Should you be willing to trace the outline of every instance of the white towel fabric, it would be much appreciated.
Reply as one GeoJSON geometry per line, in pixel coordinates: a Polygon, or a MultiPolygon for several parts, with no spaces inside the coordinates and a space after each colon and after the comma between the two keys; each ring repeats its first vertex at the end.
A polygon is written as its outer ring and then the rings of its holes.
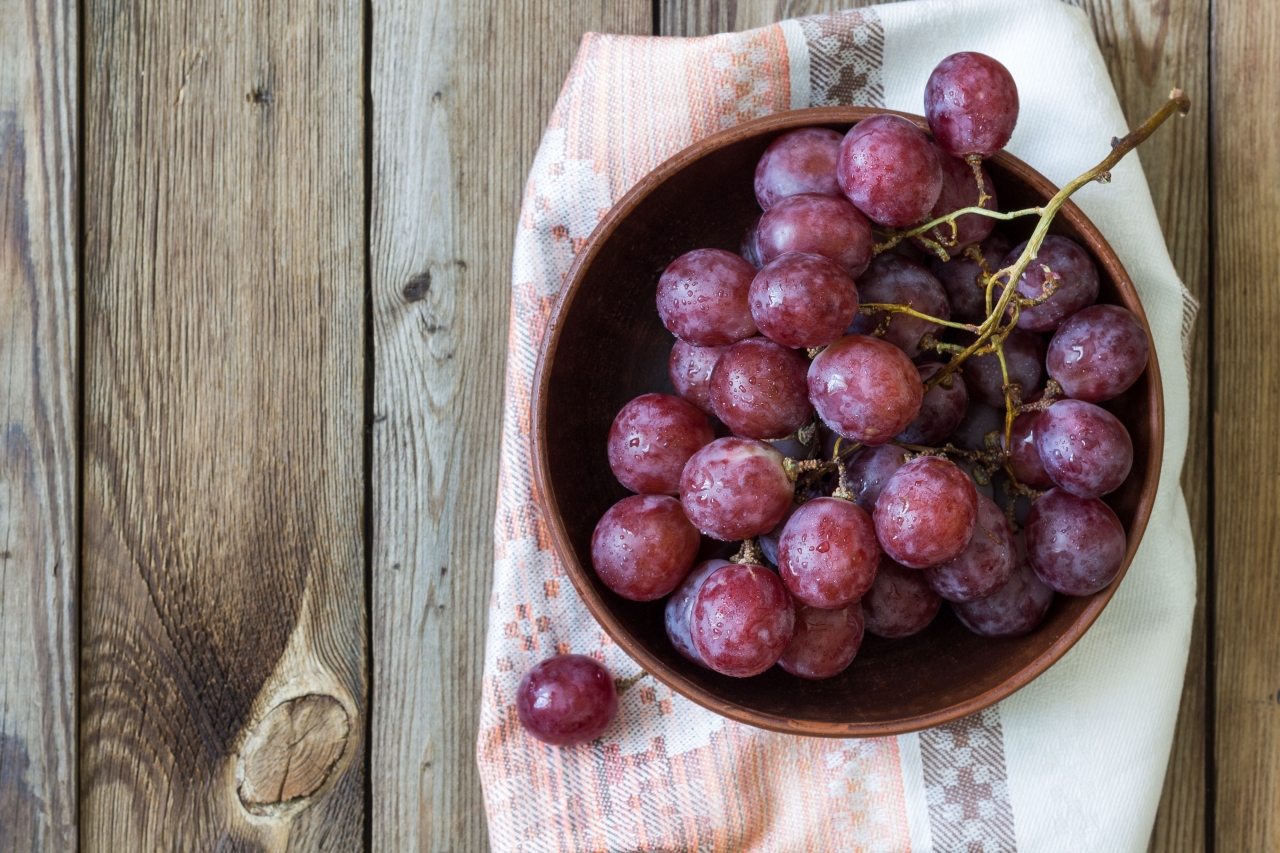
{"type": "MultiPolygon", "coordinates": [[[[868,741],[821,741],[762,732],[725,721],[658,685],[624,695],[619,722],[596,744],[570,749],[545,748],[522,733],[512,711],[515,686],[524,669],[559,649],[598,655],[621,678],[639,671],[587,616],[541,534],[530,485],[527,427],[532,368],[553,297],[576,250],[602,212],[647,170],[702,135],[770,111],[833,103],[861,103],[920,113],[925,80],[939,59],[958,50],[978,50],[1000,59],[1018,82],[1022,112],[1008,149],[1060,185],[1094,164],[1128,129],[1085,13],[1056,0],[915,0],[698,40],[588,35],[562,94],[530,177],[516,245],[507,413],[497,527],[497,557],[478,754],[496,851],[752,850],[1011,851],[1144,851],[1150,835],[1177,716],[1195,598],[1194,550],[1179,480],[1187,438],[1189,399],[1183,352],[1196,306],[1173,270],[1138,159],[1131,154],[1113,171],[1111,184],[1086,186],[1074,199],[1108,239],[1135,283],[1150,321],[1165,388],[1166,433],[1160,490],[1141,548],[1113,601],[1078,645],[1037,681],[986,713],[929,732],[868,741]]],[[[1183,133],[1174,119],[1158,132],[1183,133]]]]}

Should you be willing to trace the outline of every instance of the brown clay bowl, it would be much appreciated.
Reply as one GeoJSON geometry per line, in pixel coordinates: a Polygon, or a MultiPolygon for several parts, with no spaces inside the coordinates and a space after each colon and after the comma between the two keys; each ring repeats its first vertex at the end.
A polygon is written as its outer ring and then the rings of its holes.
{"type": "MultiPolygon", "coordinates": [[[[556,551],[588,609],[617,644],[649,673],[699,705],[745,724],[795,734],[848,737],[885,736],[942,724],[985,708],[1025,686],[1061,658],[1095,621],[1121,582],[1145,529],[1156,492],[1163,445],[1162,391],[1154,350],[1144,376],[1125,394],[1105,405],[1126,424],[1134,442],[1135,462],[1127,483],[1107,498],[1128,531],[1128,554],[1120,575],[1109,587],[1089,597],[1057,596],[1043,624],[1027,637],[991,640],[968,633],[945,605],[927,630],[906,639],[886,640],[868,634],[855,662],[838,677],[822,681],[802,681],[775,667],[760,676],[737,680],[693,665],[674,650],[664,632],[664,602],[638,603],[620,598],[601,583],[590,564],[590,542],[595,523],[609,507],[629,493],[611,475],[605,448],[611,421],[625,403],[644,392],[673,392],[666,370],[673,339],[655,309],[655,284],[664,267],[680,253],[705,246],[737,251],[741,234],[757,211],[752,182],[756,160],[771,141],[785,131],[814,124],[842,131],[877,111],[849,106],[787,112],[757,119],[709,137],[684,150],[647,175],[608,212],[581,251],[560,294],[540,356],[533,399],[535,470],[538,499],[556,551]]],[[[1092,252],[1102,279],[1100,301],[1124,305],[1146,325],[1145,314],[1129,277],[1101,234],[1072,203],[1064,205],[1051,230],[1076,240],[1092,252]]],[[[987,163],[1004,211],[1044,203],[1057,188],[1017,158],[1002,153],[987,163]]],[[[1015,243],[1029,235],[1033,222],[1024,219],[1002,224],[1015,243]]],[[[704,539],[703,558],[726,555],[734,547],[704,539]]]]}

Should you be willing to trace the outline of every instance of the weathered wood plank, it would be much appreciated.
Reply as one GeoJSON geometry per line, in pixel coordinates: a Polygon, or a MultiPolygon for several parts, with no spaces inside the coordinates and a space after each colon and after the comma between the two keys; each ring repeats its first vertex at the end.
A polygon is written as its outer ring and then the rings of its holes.
{"type": "Polygon", "coordinates": [[[29,3],[0,2],[0,240],[0,851],[70,851],[76,848],[75,690],[77,561],[76,444],[77,363],[76,196],[76,69],[77,15],[75,3],[53,0],[29,3]]]}
{"type": "Polygon", "coordinates": [[[373,11],[374,174],[371,255],[375,340],[373,625],[372,844],[374,851],[478,851],[488,848],[485,814],[474,760],[485,626],[492,570],[494,493],[501,422],[511,249],[522,190],[536,147],[583,32],[588,30],[646,34],[652,32],[650,0],[594,4],[523,1],[444,0],[434,3],[376,0],[373,11]]]}
{"type": "Polygon", "coordinates": [[[1213,581],[1216,595],[1215,677],[1216,850],[1221,851],[1280,850],[1280,621],[1276,614],[1280,598],[1280,494],[1275,486],[1280,468],[1274,455],[1275,424],[1280,415],[1280,358],[1275,357],[1275,331],[1280,320],[1280,258],[1275,251],[1274,236],[1280,229],[1280,106],[1280,7],[1273,3],[1214,3],[1212,38],[1213,110],[1212,114],[1214,335],[1216,368],[1214,411],[1215,548],[1213,581]]]}
{"type": "Polygon", "coordinates": [[[127,4],[88,0],[85,9],[85,411],[81,780],[81,834],[84,850],[357,850],[363,847],[366,632],[362,535],[364,346],[362,22],[360,5],[318,0],[127,4]]]}
{"type": "MultiPolygon", "coordinates": [[[[1138,150],[1173,262],[1187,287],[1205,307],[1210,299],[1208,211],[1207,126],[1211,96],[1208,81],[1208,0],[1087,0],[1082,5],[1088,11],[1118,95],[1131,127],[1155,111],[1175,85],[1189,92],[1194,110],[1180,122],[1176,132],[1157,133],[1138,150]]],[[[1176,733],[1150,847],[1151,851],[1201,851],[1205,845],[1205,701],[1206,677],[1204,599],[1207,560],[1209,403],[1207,394],[1209,358],[1207,323],[1200,321],[1194,333],[1192,350],[1190,434],[1182,481],[1197,549],[1198,595],[1191,646],[1176,733]]]]}

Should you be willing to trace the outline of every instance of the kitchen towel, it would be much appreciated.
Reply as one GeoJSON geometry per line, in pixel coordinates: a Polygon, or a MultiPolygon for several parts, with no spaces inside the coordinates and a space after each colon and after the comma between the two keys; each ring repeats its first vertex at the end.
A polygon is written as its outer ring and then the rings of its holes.
{"type": "Polygon", "coordinates": [[[566,652],[595,655],[621,680],[640,671],[587,614],[554,554],[532,493],[530,396],[537,355],[553,303],[576,253],[609,207],[654,166],[705,135],[775,111],[834,104],[868,105],[920,113],[925,81],[940,58],[963,49],[988,53],[1007,65],[1019,87],[1022,111],[1008,149],[1060,185],[1097,162],[1127,126],[1085,13],[1057,0],[915,0],[781,23],[745,32],[690,39],[587,34],[553,112],[528,180],[515,242],[505,417],[497,510],[495,578],[488,629],[477,754],[493,846],[497,853],[608,851],[878,851],[1023,853],[1145,851],[1158,802],[1179,704],[1195,597],[1194,550],[1179,480],[1189,424],[1185,347],[1195,307],[1170,262],[1138,158],[1130,154],[1114,171],[1110,185],[1088,185],[1074,199],[1112,244],[1142,296],[1163,373],[1167,432],[1159,493],[1141,548],[1114,600],[1079,644],[1033,684],[985,712],[922,733],[879,739],[819,740],[766,732],[725,720],[646,677],[622,694],[617,722],[596,742],[567,749],[542,745],[522,731],[513,704],[522,672],[546,656],[566,652]]]}

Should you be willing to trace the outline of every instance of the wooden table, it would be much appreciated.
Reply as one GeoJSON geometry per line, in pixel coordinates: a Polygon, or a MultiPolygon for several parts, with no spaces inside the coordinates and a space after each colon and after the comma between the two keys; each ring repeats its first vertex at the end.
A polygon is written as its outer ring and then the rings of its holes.
{"type": "MultiPolygon", "coordinates": [[[[484,850],[485,818],[473,755],[486,614],[512,236],[524,178],[583,31],[696,36],[859,3],[792,0],[499,0],[141,3],[0,0],[0,810],[0,850],[267,850],[484,850]]],[[[1200,557],[1201,595],[1178,730],[1152,850],[1280,850],[1280,579],[1276,575],[1280,511],[1271,438],[1280,409],[1280,356],[1275,348],[1280,216],[1280,5],[1219,0],[1084,0],[1129,118],[1145,117],[1176,83],[1191,94],[1195,107],[1177,133],[1161,133],[1140,152],[1177,270],[1204,305],[1195,335],[1191,441],[1184,480],[1200,557]]]]}

